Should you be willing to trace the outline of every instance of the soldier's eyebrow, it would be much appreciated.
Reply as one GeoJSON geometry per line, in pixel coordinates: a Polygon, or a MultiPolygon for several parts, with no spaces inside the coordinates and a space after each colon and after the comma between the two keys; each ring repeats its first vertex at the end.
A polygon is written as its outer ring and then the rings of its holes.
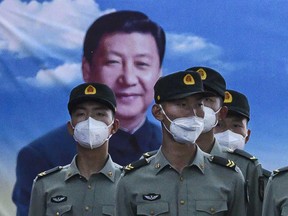
{"type": "Polygon", "coordinates": [[[230,118],[234,121],[243,121],[241,120],[245,119],[245,117],[239,114],[234,114],[236,113],[231,114],[231,113],[227,115],[227,118],[230,118]]]}

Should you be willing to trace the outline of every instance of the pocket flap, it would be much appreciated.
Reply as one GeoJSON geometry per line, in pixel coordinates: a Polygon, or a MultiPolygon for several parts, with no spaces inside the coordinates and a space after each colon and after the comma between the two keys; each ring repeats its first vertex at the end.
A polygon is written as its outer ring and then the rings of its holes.
{"type": "Polygon", "coordinates": [[[205,213],[215,214],[220,212],[227,211],[228,209],[226,201],[222,200],[218,201],[220,200],[201,200],[196,201],[196,210],[198,211],[207,212],[205,213]]]}
{"type": "Polygon", "coordinates": [[[148,203],[137,205],[137,214],[140,215],[158,215],[169,212],[169,207],[168,203],[164,202],[157,202],[153,203],[148,203]]]}
{"type": "Polygon", "coordinates": [[[50,208],[47,209],[47,215],[51,215],[55,216],[56,215],[60,215],[60,216],[70,211],[72,207],[72,205],[63,205],[59,206],[50,208]]]}

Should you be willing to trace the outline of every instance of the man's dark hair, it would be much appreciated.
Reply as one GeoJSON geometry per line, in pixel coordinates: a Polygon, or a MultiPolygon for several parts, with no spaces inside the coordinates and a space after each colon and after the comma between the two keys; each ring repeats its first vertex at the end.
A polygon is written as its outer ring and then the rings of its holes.
{"type": "Polygon", "coordinates": [[[136,11],[123,10],[107,14],[102,16],[94,21],[87,31],[84,41],[84,46],[83,48],[84,56],[89,63],[91,63],[94,51],[96,50],[99,43],[104,34],[109,34],[117,32],[130,33],[136,32],[143,33],[148,33],[152,35],[155,40],[157,47],[161,66],[163,61],[165,50],[165,46],[166,42],[165,33],[161,26],[150,20],[148,16],[143,13],[136,11]]]}

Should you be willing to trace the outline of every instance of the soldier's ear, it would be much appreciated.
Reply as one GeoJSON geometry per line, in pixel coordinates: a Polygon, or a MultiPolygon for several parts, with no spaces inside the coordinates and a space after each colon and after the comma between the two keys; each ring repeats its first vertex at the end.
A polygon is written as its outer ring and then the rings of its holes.
{"type": "Polygon", "coordinates": [[[71,121],[68,121],[67,124],[67,129],[70,135],[73,136],[74,134],[74,128],[71,121]]]}
{"type": "Polygon", "coordinates": [[[222,106],[219,112],[218,119],[218,120],[222,120],[226,118],[228,111],[228,110],[227,106],[222,106]]]}
{"type": "Polygon", "coordinates": [[[113,122],[111,133],[114,134],[116,133],[120,126],[119,120],[118,119],[114,119],[114,124],[113,122]]]}
{"type": "Polygon", "coordinates": [[[160,106],[158,104],[154,104],[152,107],[152,113],[155,118],[160,121],[162,121],[164,117],[162,116],[164,115],[162,110],[160,106]]]}
{"type": "Polygon", "coordinates": [[[251,133],[251,130],[249,128],[247,131],[247,135],[245,139],[245,144],[249,141],[251,133]]]}

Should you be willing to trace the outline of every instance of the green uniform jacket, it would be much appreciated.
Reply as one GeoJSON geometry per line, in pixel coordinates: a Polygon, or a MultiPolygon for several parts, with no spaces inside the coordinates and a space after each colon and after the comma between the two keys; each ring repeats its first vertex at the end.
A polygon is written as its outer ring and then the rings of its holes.
{"type": "Polygon", "coordinates": [[[72,164],[62,167],[58,167],[46,172],[40,173],[35,179],[33,184],[32,193],[29,211],[29,216],[48,216],[52,215],[57,216],[57,215],[74,216],[86,216],[115,215],[115,201],[116,185],[121,173],[121,167],[117,164],[113,163],[110,156],[102,170],[98,173],[91,176],[89,180],[80,175],[79,171],[76,165],[76,155],[71,163],[72,164]]]}
{"type": "Polygon", "coordinates": [[[269,179],[265,192],[263,206],[263,216],[287,216],[288,214],[288,167],[285,167],[278,170],[275,170],[269,179]]]}
{"type": "Polygon", "coordinates": [[[225,162],[221,165],[214,161],[212,156],[203,152],[198,146],[197,151],[194,161],[179,174],[175,169],[173,169],[162,153],[160,148],[156,155],[149,158],[142,159],[142,161],[147,161],[147,164],[137,168],[130,164],[123,169],[131,169],[131,171],[122,175],[118,183],[116,199],[116,216],[152,215],[187,216],[193,215],[202,216],[212,215],[223,216],[246,216],[246,211],[244,185],[244,179],[238,167],[234,166],[232,161],[222,158],[225,162]]]}
{"type": "Polygon", "coordinates": [[[216,139],[213,148],[210,154],[215,155],[221,156],[233,160],[240,169],[244,177],[246,186],[247,216],[262,216],[262,202],[264,194],[264,180],[261,184],[261,179],[263,178],[262,169],[261,165],[256,158],[247,153],[242,150],[237,150],[233,151],[221,146],[216,139]]]}

